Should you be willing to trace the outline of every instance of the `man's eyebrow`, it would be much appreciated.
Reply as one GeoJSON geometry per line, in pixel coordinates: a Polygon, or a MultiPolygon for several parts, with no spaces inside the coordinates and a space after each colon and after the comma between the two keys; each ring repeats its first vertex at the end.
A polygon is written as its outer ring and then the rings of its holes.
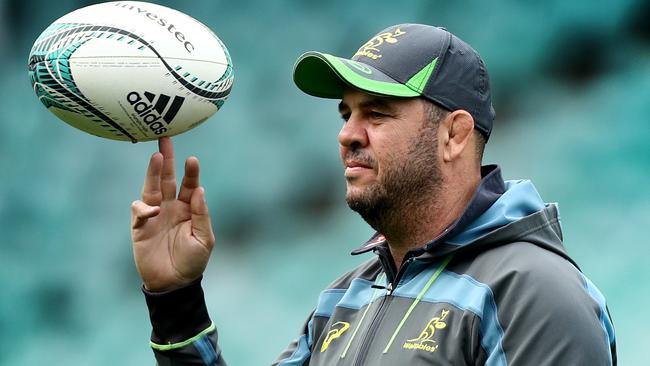
{"type": "Polygon", "coordinates": [[[372,99],[365,100],[359,103],[359,107],[363,109],[367,109],[376,108],[386,111],[393,112],[395,111],[395,107],[391,104],[389,100],[385,98],[370,98],[372,99]]]}
{"type": "MultiPolygon", "coordinates": [[[[385,98],[372,98],[363,101],[359,103],[359,108],[364,109],[378,108],[385,111],[390,112],[394,112],[396,111],[395,107],[391,104],[389,100],[385,98]]],[[[345,102],[341,101],[338,105],[339,114],[345,111],[349,111],[350,108],[345,102]]]]}

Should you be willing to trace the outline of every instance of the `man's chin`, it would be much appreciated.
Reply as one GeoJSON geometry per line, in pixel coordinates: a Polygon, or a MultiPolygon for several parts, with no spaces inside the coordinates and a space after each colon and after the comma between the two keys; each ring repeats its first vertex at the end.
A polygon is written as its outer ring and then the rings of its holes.
{"type": "Polygon", "coordinates": [[[346,200],[348,203],[363,200],[367,200],[369,189],[366,187],[350,186],[352,185],[348,184],[346,194],[346,200]]]}
{"type": "Polygon", "coordinates": [[[364,190],[348,190],[346,197],[346,201],[350,209],[357,213],[372,227],[377,231],[381,231],[381,224],[384,220],[386,214],[390,211],[385,198],[375,190],[369,189],[364,190]]]}
{"type": "Polygon", "coordinates": [[[366,201],[357,197],[351,196],[347,196],[346,199],[349,208],[354,211],[363,215],[368,210],[371,205],[366,201]]]}
{"type": "Polygon", "coordinates": [[[370,187],[352,187],[348,185],[346,196],[346,201],[349,207],[353,210],[358,212],[365,211],[374,207],[377,203],[377,192],[370,187]]]}

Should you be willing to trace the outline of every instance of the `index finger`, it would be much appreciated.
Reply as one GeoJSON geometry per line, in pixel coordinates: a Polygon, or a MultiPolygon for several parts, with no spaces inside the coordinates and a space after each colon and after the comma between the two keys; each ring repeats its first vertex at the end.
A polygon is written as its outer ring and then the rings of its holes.
{"type": "Polygon", "coordinates": [[[168,137],[163,137],[159,139],[159,150],[163,157],[163,160],[161,176],[161,182],[162,200],[174,200],[176,197],[176,181],[174,159],[173,145],[171,139],[168,137]]]}

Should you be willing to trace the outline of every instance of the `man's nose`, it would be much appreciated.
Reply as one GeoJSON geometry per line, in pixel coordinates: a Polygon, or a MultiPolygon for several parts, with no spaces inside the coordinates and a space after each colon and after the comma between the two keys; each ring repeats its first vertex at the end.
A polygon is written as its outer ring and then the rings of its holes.
{"type": "Polygon", "coordinates": [[[350,118],[345,122],[340,131],[338,137],[339,142],[342,147],[351,148],[365,147],[368,143],[368,137],[366,128],[363,122],[358,118],[354,116],[350,116],[350,118]]]}

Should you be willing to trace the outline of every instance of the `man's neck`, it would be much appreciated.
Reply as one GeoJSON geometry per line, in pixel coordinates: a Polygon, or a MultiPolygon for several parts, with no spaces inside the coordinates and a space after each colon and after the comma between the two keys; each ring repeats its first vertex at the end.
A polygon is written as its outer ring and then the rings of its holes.
{"type": "MultiPolygon", "coordinates": [[[[433,196],[431,202],[425,202],[417,207],[404,207],[393,212],[394,219],[387,223],[380,231],[387,239],[396,268],[399,269],[407,252],[420,247],[430,242],[439,236],[461,216],[477,188],[480,182],[480,178],[475,182],[468,182],[464,187],[457,189],[448,189],[433,196]]],[[[444,185],[448,187],[455,187],[452,185],[444,185]]]]}

